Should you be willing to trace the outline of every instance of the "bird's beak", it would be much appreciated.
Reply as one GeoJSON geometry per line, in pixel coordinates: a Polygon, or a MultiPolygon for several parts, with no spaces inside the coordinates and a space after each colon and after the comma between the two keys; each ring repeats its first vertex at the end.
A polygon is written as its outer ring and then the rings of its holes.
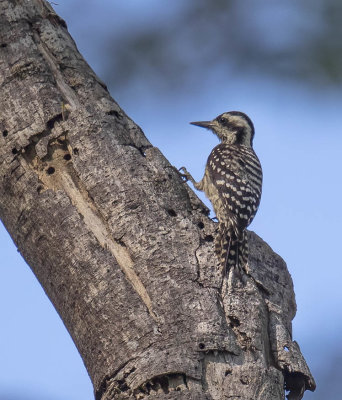
{"type": "Polygon", "coordinates": [[[213,121],[200,121],[196,122],[190,122],[190,124],[201,127],[209,129],[211,129],[214,125],[213,121]]]}

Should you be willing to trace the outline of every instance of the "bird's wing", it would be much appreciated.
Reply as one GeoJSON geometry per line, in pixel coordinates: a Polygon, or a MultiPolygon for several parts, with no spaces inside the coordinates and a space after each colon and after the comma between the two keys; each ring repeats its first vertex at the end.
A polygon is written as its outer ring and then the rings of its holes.
{"type": "Polygon", "coordinates": [[[208,159],[208,171],[210,178],[217,190],[222,202],[222,205],[227,213],[227,217],[233,222],[234,228],[241,232],[245,228],[246,228],[253,218],[256,212],[259,203],[260,195],[256,190],[251,179],[251,177],[247,167],[245,158],[235,146],[225,146],[219,145],[214,148],[208,159]]]}

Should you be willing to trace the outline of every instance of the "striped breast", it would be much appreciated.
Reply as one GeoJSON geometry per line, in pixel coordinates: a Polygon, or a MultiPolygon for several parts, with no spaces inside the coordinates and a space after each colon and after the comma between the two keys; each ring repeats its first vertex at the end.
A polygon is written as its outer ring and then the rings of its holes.
{"type": "Polygon", "coordinates": [[[262,169],[258,158],[252,148],[240,145],[232,145],[221,143],[213,149],[208,158],[206,169],[206,173],[211,185],[213,185],[217,191],[216,207],[213,200],[213,206],[219,222],[230,225],[239,237],[244,230],[252,221],[257,211],[260,202],[262,187],[262,169]]]}

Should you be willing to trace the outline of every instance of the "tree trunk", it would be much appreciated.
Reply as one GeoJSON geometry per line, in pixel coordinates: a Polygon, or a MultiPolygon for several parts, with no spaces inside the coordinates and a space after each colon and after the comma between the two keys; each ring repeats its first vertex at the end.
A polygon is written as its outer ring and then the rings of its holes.
{"type": "Polygon", "coordinates": [[[290,392],[289,399],[301,399],[305,389],[314,390],[315,384],[298,346],[291,338],[291,322],[295,314],[295,302],[292,281],[284,262],[255,233],[249,232],[250,254],[248,272],[238,277],[232,270],[223,278],[213,247],[216,225],[208,216],[208,210],[180,178],[177,172],[112,99],[106,88],[82,58],[67,31],[65,22],[57,16],[49,4],[42,0],[0,0],[0,217],[24,258],[32,269],[63,320],[83,359],[94,386],[96,399],[260,399],[275,400],[284,399],[284,385],[290,392]]]}

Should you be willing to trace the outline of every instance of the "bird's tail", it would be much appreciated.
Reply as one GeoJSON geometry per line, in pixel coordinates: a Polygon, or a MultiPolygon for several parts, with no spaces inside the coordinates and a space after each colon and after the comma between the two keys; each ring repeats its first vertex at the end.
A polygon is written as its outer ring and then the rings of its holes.
{"type": "Polygon", "coordinates": [[[248,259],[248,242],[246,232],[244,231],[240,239],[236,239],[236,236],[228,233],[222,226],[220,231],[216,238],[215,247],[215,251],[220,261],[220,263],[224,269],[225,273],[229,271],[233,267],[245,269],[248,259]]]}

